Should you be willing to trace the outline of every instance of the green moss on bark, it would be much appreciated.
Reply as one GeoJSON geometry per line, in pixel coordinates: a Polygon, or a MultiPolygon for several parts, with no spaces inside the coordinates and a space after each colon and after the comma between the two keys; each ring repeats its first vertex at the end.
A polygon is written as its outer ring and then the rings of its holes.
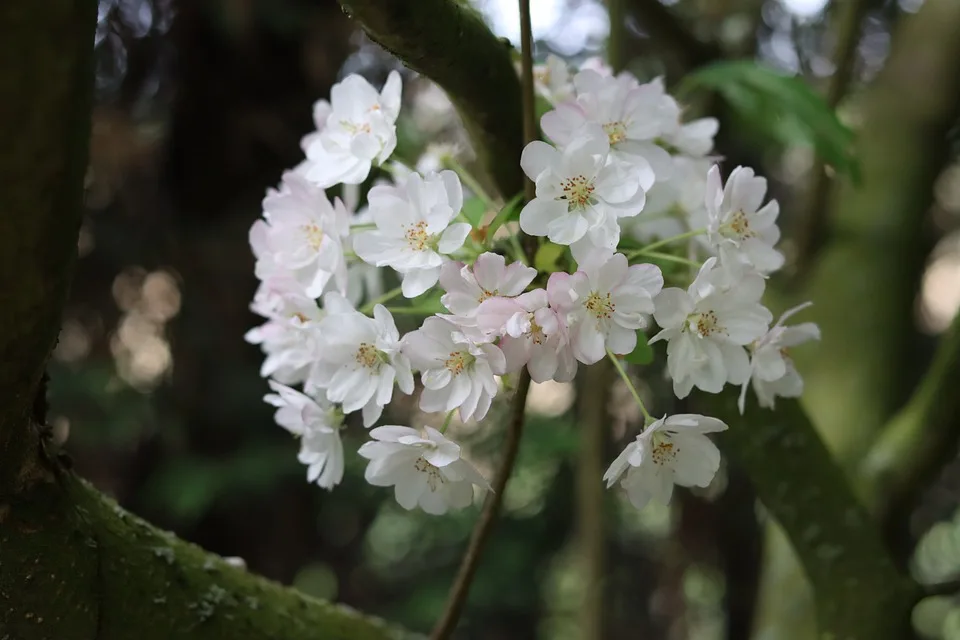
{"type": "Polygon", "coordinates": [[[137,518],[71,475],[60,475],[57,481],[39,483],[4,509],[0,545],[0,629],[11,638],[71,640],[217,640],[385,640],[414,637],[410,634],[340,605],[320,601],[242,570],[137,518]]]}

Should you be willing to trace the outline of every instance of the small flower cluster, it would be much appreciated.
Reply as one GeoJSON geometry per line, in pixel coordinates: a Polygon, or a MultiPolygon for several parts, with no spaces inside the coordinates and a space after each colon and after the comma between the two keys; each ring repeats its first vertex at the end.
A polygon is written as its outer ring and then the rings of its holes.
{"type": "MultiPolygon", "coordinates": [[[[333,87],[330,102],[320,100],[313,109],[317,130],[302,140],[305,160],[268,193],[249,235],[260,283],[251,308],[266,320],[246,336],[266,354],[260,374],[269,378],[276,422],[299,438],[308,480],[329,489],[343,480],[344,456],[340,433],[349,414],[359,411],[364,427],[375,427],[396,392],[409,395],[419,386],[419,409],[467,421],[484,419],[507,377],[526,369],[534,382],[573,380],[578,367],[613,358],[632,353],[654,320],[661,330],[648,342],[667,342],[667,370],[679,399],[695,388],[715,394],[727,384],[742,385],[741,406],[751,384],[762,406],[772,407],[776,396],[799,396],[803,384],[785,349],[818,337],[816,325],[783,326],[793,309],[771,327],[772,315],[761,303],[766,276],[782,266],[775,200],[764,204],[767,183],[747,168],[736,168],[724,185],[710,155],[718,123],[711,119],[682,123],[680,108],[659,79],[645,84],[626,72],[616,76],[595,60],[573,74],[564,62],[551,56],[537,71],[538,91],[554,106],[540,121],[549,142],[534,141],[523,150],[519,165],[536,186],[536,196],[519,212],[519,230],[570,253],[552,273],[527,266],[510,223],[496,235],[464,215],[464,187],[454,170],[420,173],[394,164],[390,181],[370,187],[364,208],[355,212],[357,187],[393,154],[402,93],[399,74],[391,73],[381,92],[354,74],[333,87]],[[386,302],[401,296],[414,301],[401,309],[424,317],[420,327],[401,335],[386,302]],[[392,269],[400,287],[380,295],[383,267],[392,269]],[[666,278],[687,288],[665,287],[664,262],[684,265],[666,278]],[[347,203],[329,199],[324,190],[338,185],[347,203]],[[423,301],[436,291],[446,314],[423,301]],[[679,246],[684,255],[653,250],[679,246]]],[[[441,429],[388,425],[373,428],[358,454],[368,460],[365,477],[374,486],[393,486],[398,504],[436,514],[471,504],[475,487],[490,487],[441,429]]],[[[716,418],[685,414],[654,420],[640,404],[648,424],[604,474],[609,487],[619,481],[638,508],[651,499],[668,502],[673,486],[707,486],[719,467],[720,454],[706,434],[727,428],[716,418]]]]}

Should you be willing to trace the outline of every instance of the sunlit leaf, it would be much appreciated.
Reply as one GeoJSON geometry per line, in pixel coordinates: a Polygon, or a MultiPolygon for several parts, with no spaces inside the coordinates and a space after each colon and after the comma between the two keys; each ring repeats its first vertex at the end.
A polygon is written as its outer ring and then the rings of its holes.
{"type": "Polygon", "coordinates": [[[559,261],[566,251],[566,247],[549,242],[545,242],[537,251],[535,255],[534,264],[535,268],[540,272],[551,273],[557,271],[559,261]]]}
{"type": "Polygon", "coordinates": [[[510,221],[518,220],[522,208],[521,204],[522,200],[522,194],[518,194],[508,201],[491,222],[488,228],[487,235],[491,238],[502,225],[510,221]]]}
{"type": "Polygon", "coordinates": [[[464,202],[461,212],[474,229],[478,228],[486,211],[486,206],[484,202],[481,198],[475,197],[469,199],[464,202]]]}

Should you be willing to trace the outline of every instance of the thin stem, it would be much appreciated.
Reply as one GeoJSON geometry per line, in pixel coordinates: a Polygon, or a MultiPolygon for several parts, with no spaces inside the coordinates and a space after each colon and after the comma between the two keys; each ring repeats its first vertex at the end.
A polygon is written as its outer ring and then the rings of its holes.
{"type": "Polygon", "coordinates": [[[402,288],[397,287],[365,303],[359,310],[361,313],[368,314],[372,312],[374,307],[378,304],[382,304],[395,298],[402,294],[402,288]]]}
{"type": "Polygon", "coordinates": [[[459,177],[463,184],[485,203],[490,209],[497,210],[498,208],[496,201],[492,198],[477,179],[461,164],[456,159],[451,156],[444,157],[444,165],[455,172],[459,177]]]}
{"type": "Polygon", "coordinates": [[[412,306],[405,307],[385,307],[392,315],[404,315],[427,316],[433,315],[437,311],[434,309],[427,309],[422,307],[412,306]]]}
{"type": "Polygon", "coordinates": [[[512,403],[511,416],[506,435],[503,452],[503,459],[493,482],[492,489],[488,494],[478,521],[472,533],[441,618],[430,636],[431,640],[447,640],[454,632],[464,605],[484,547],[491,533],[498,516],[506,486],[513,469],[520,443],[524,419],[526,400],[530,384],[530,377],[525,367],[521,373],[512,403]]]}
{"type": "Polygon", "coordinates": [[[375,223],[360,223],[358,224],[354,224],[350,225],[350,231],[370,230],[378,228],[375,223]]]}
{"type": "Polygon", "coordinates": [[[645,406],[636,389],[616,355],[608,349],[607,354],[621,378],[627,386],[629,390],[639,407],[645,419],[645,423],[649,423],[654,421],[654,419],[645,406]]]}
{"type": "Polygon", "coordinates": [[[702,263],[692,260],[671,254],[642,249],[630,255],[633,257],[646,257],[670,262],[674,262],[694,267],[699,269],[702,265],[702,263]]]}
{"type": "Polygon", "coordinates": [[[529,262],[526,256],[524,249],[519,240],[518,233],[511,233],[509,237],[509,241],[518,261],[527,266],[529,266],[529,262]]]}
{"type": "Polygon", "coordinates": [[[669,244],[698,236],[707,232],[707,228],[699,228],[654,242],[626,256],[629,258],[643,253],[641,252],[649,251],[669,244]]]}
{"type": "Polygon", "coordinates": [[[457,409],[451,409],[447,414],[440,430],[441,433],[445,433],[450,423],[453,416],[457,409]]]}

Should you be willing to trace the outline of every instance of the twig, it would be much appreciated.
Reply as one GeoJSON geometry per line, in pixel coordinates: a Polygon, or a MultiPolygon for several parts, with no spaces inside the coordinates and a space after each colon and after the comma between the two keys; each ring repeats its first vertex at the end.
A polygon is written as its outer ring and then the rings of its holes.
{"type": "Polygon", "coordinates": [[[458,622],[481,557],[483,549],[497,519],[502,502],[505,489],[515,462],[521,438],[527,396],[530,384],[529,374],[524,368],[521,373],[511,410],[511,416],[507,431],[503,452],[503,458],[492,486],[492,491],[488,494],[478,521],[474,528],[466,551],[461,562],[443,613],[431,635],[431,640],[445,640],[451,636],[458,622]]]}
{"type": "MultiPolygon", "coordinates": [[[[837,41],[833,59],[835,70],[828,83],[824,99],[832,110],[836,108],[848,89],[854,70],[862,23],[870,3],[865,0],[849,0],[841,3],[838,10],[836,31],[837,41]]],[[[829,199],[832,183],[821,160],[816,160],[812,170],[807,214],[800,216],[794,236],[797,247],[797,258],[798,266],[801,270],[811,263],[813,256],[823,241],[829,217],[829,199]]]]}
{"type": "Polygon", "coordinates": [[[603,473],[603,462],[609,428],[608,406],[612,387],[612,366],[602,360],[583,371],[579,381],[577,414],[578,418],[580,443],[577,462],[577,538],[585,593],[580,606],[580,627],[582,640],[601,640],[604,636],[605,605],[604,588],[606,553],[605,489],[600,479],[603,473]]]}

